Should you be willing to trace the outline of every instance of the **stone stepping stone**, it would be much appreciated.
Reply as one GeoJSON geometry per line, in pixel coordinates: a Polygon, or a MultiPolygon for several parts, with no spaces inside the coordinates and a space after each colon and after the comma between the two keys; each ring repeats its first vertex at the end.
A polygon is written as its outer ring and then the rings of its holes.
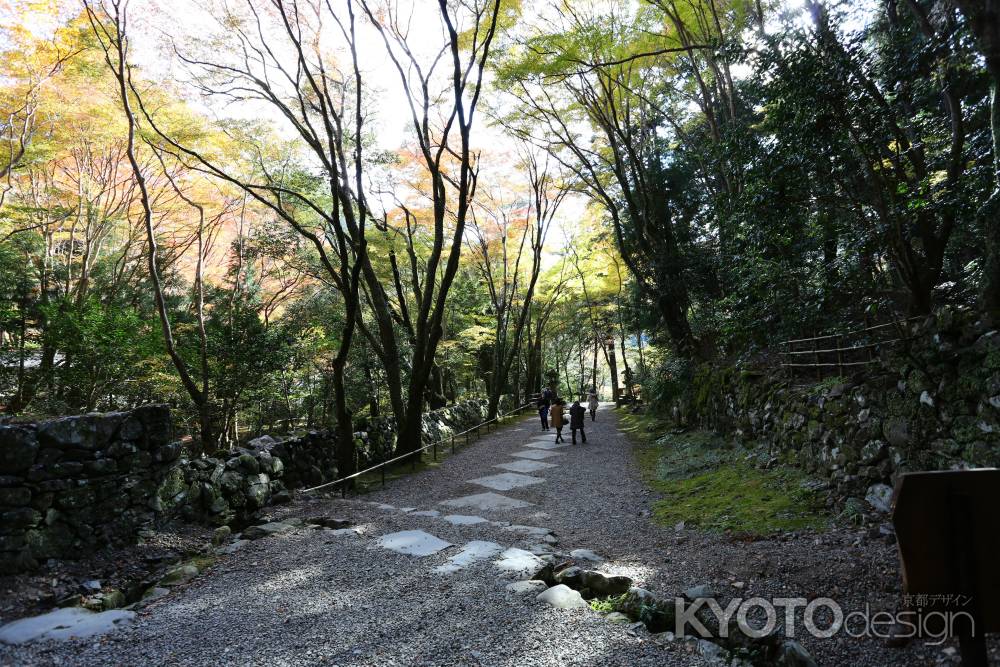
{"type": "Polygon", "coordinates": [[[527,546],[527,550],[538,556],[555,555],[555,550],[550,544],[531,544],[527,546]]]}
{"type": "Polygon", "coordinates": [[[424,510],[422,511],[415,511],[411,513],[411,516],[432,517],[436,517],[440,516],[440,512],[436,510],[424,510]]]}
{"type": "Polygon", "coordinates": [[[561,456],[560,452],[549,451],[538,449],[528,449],[517,452],[511,454],[512,456],[526,459],[541,460],[549,458],[553,456],[561,456]]]}
{"type": "Polygon", "coordinates": [[[586,549],[576,549],[571,551],[569,556],[577,560],[583,560],[595,563],[602,563],[605,559],[601,556],[590,550],[586,549]]]}
{"type": "Polygon", "coordinates": [[[483,511],[517,509],[528,507],[534,505],[529,502],[507,497],[496,493],[488,492],[487,493],[477,494],[462,497],[443,501],[440,504],[451,507],[472,507],[483,511]]]}
{"type": "Polygon", "coordinates": [[[544,565],[544,561],[534,554],[526,550],[512,547],[503,552],[500,560],[495,561],[495,566],[504,573],[520,578],[531,576],[540,570],[544,565]]]}
{"type": "Polygon", "coordinates": [[[513,489],[541,483],[545,481],[543,478],[534,477],[517,473],[509,472],[468,480],[468,482],[494,489],[500,491],[508,491],[513,489]]]}
{"type": "Polygon", "coordinates": [[[535,537],[542,537],[551,533],[550,529],[542,527],[523,525],[511,525],[502,529],[508,532],[513,532],[521,535],[535,537]]]}
{"type": "Polygon", "coordinates": [[[544,469],[558,467],[554,464],[546,463],[539,461],[534,461],[526,459],[520,459],[510,463],[500,464],[493,466],[499,468],[520,473],[527,473],[536,472],[544,469]]]}
{"type": "Polygon", "coordinates": [[[494,542],[476,540],[468,542],[459,553],[450,557],[447,563],[434,567],[433,572],[441,574],[451,574],[463,570],[478,561],[490,558],[502,552],[505,548],[494,542]]]}
{"type": "Polygon", "coordinates": [[[87,638],[108,633],[122,626],[130,624],[136,617],[136,612],[120,610],[112,610],[95,613],[79,607],[71,607],[58,609],[42,615],[17,620],[0,627],[0,643],[14,645],[27,643],[38,640],[68,640],[72,638],[87,638]]]}
{"type": "Polygon", "coordinates": [[[417,530],[407,530],[381,536],[378,541],[379,546],[402,554],[424,557],[436,553],[452,545],[452,544],[423,531],[417,530]]]}
{"type": "Polygon", "coordinates": [[[447,515],[442,517],[442,519],[454,525],[473,525],[488,522],[486,518],[470,515],[447,515]]]}
{"type": "Polygon", "coordinates": [[[527,447],[545,450],[553,450],[569,446],[570,443],[557,443],[553,441],[534,441],[526,444],[527,447]]]}
{"type": "Polygon", "coordinates": [[[526,580],[510,583],[505,586],[505,590],[516,595],[532,594],[537,596],[541,592],[546,590],[547,586],[543,581],[535,580],[526,580]]]}

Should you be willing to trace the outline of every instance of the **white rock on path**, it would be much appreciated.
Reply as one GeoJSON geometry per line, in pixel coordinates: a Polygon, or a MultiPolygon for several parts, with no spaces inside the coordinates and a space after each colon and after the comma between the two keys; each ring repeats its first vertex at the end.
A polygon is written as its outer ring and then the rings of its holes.
{"type": "Polygon", "coordinates": [[[550,468],[558,467],[554,464],[546,463],[539,461],[534,461],[526,459],[519,459],[514,462],[494,465],[494,467],[520,473],[529,473],[550,468]]]}
{"type": "Polygon", "coordinates": [[[511,472],[507,472],[489,476],[468,480],[468,482],[500,491],[508,491],[517,488],[543,483],[545,479],[511,472]]]}
{"type": "Polygon", "coordinates": [[[570,552],[570,557],[579,560],[584,560],[596,563],[602,563],[605,559],[592,551],[587,549],[577,549],[570,552]]]}
{"type": "Polygon", "coordinates": [[[482,517],[470,515],[446,515],[441,518],[453,525],[473,525],[488,522],[488,520],[482,517]]]}
{"type": "Polygon", "coordinates": [[[504,531],[513,532],[522,535],[534,537],[541,537],[550,534],[552,531],[548,528],[524,525],[511,525],[503,528],[504,531]]]}
{"type": "Polygon", "coordinates": [[[543,581],[537,580],[524,580],[510,583],[505,586],[506,591],[519,595],[532,594],[536,595],[546,590],[547,586],[543,581]]]}
{"type": "Polygon", "coordinates": [[[436,510],[424,510],[422,511],[415,511],[411,513],[411,516],[432,517],[436,517],[440,516],[440,512],[436,510]]]}
{"type": "Polygon", "coordinates": [[[382,547],[402,554],[418,556],[427,556],[438,552],[452,545],[452,544],[423,531],[417,530],[408,530],[384,535],[378,539],[378,544],[382,547]]]}
{"type": "Polygon", "coordinates": [[[496,493],[488,492],[489,493],[476,494],[443,501],[440,504],[451,507],[470,507],[486,511],[489,510],[495,510],[518,509],[534,505],[529,502],[507,497],[496,493]]]}
{"type": "Polygon", "coordinates": [[[553,441],[534,441],[526,444],[527,447],[545,450],[553,450],[569,446],[569,443],[557,443],[553,441]]]}
{"type": "Polygon", "coordinates": [[[495,562],[496,567],[505,573],[520,577],[530,576],[535,574],[545,564],[542,559],[528,551],[517,548],[510,548],[503,552],[501,559],[495,562]]]}
{"type": "Polygon", "coordinates": [[[457,572],[466,568],[475,562],[489,558],[498,554],[503,551],[503,546],[493,542],[476,540],[468,542],[459,553],[449,558],[447,563],[435,567],[432,571],[442,574],[449,574],[457,572]]]}
{"type": "Polygon", "coordinates": [[[66,640],[72,638],[85,638],[105,634],[132,622],[136,614],[130,611],[112,610],[96,613],[77,607],[71,607],[56,610],[39,616],[17,620],[0,627],[0,642],[7,644],[22,644],[42,639],[57,640],[66,640]]]}
{"type": "Polygon", "coordinates": [[[525,459],[540,460],[546,459],[555,456],[562,456],[560,452],[551,451],[539,449],[528,449],[512,453],[511,456],[517,457],[525,459]]]}
{"type": "Polygon", "coordinates": [[[550,588],[539,594],[536,598],[539,601],[544,602],[554,607],[565,609],[582,608],[589,606],[578,591],[576,591],[563,584],[559,584],[550,588]]]}

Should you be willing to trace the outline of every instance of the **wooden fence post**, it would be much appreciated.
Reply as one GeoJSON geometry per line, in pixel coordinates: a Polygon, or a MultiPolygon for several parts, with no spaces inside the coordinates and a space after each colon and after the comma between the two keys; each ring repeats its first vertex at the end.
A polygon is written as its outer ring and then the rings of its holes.
{"type": "Polygon", "coordinates": [[[818,338],[814,330],[814,336],[812,342],[812,347],[814,354],[814,364],[815,364],[817,380],[821,380],[821,368],[819,365],[818,338]]]}
{"type": "Polygon", "coordinates": [[[838,375],[843,375],[843,360],[841,342],[841,336],[842,335],[838,334],[835,339],[835,346],[837,350],[837,371],[838,375]]]}

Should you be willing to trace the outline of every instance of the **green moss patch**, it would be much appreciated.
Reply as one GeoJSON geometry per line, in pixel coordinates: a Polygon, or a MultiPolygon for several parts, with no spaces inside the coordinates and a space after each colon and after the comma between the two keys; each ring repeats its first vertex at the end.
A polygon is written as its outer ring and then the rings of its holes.
{"type": "Polygon", "coordinates": [[[750,535],[763,535],[782,531],[826,527],[830,521],[818,495],[804,485],[808,477],[794,468],[782,467],[769,470],[757,469],[743,460],[746,451],[705,430],[651,436],[650,431],[663,433],[663,423],[654,417],[630,415],[623,418],[623,427],[638,442],[635,455],[648,485],[663,496],[653,506],[653,518],[662,525],[674,525],[682,520],[687,526],[716,531],[729,531],[750,535]]]}
{"type": "Polygon", "coordinates": [[[651,485],[664,496],[655,503],[653,511],[655,519],[662,524],[672,525],[683,520],[686,525],[712,530],[737,532],[758,535],[782,531],[824,527],[830,521],[824,514],[815,494],[801,485],[807,479],[795,471],[788,469],[763,471],[740,463],[722,464],[714,470],[680,480],[656,481],[651,485]]]}

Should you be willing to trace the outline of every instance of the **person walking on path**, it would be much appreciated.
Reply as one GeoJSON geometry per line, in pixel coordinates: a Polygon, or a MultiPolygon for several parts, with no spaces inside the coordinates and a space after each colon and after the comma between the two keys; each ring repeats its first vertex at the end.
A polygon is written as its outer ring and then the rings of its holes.
{"type": "Polygon", "coordinates": [[[588,396],[588,407],[592,421],[596,421],[596,411],[599,404],[598,395],[594,386],[592,388],[588,396]]]}
{"type": "Polygon", "coordinates": [[[550,410],[551,424],[556,430],[556,435],[555,442],[559,443],[563,442],[562,434],[562,430],[564,426],[564,402],[561,398],[556,398],[550,410]]]}
{"type": "Polygon", "coordinates": [[[586,444],[587,440],[584,427],[585,423],[586,409],[577,401],[574,402],[569,411],[570,417],[570,426],[572,438],[572,444],[576,445],[576,439],[578,429],[582,438],[582,443],[586,444]]]}
{"type": "Polygon", "coordinates": [[[538,405],[538,412],[540,417],[542,430],[545,431],[550,430],[549,427],[548,417],[549,413],[549,400],[543,396],[544,397],[539,398],[538,405]]]}

